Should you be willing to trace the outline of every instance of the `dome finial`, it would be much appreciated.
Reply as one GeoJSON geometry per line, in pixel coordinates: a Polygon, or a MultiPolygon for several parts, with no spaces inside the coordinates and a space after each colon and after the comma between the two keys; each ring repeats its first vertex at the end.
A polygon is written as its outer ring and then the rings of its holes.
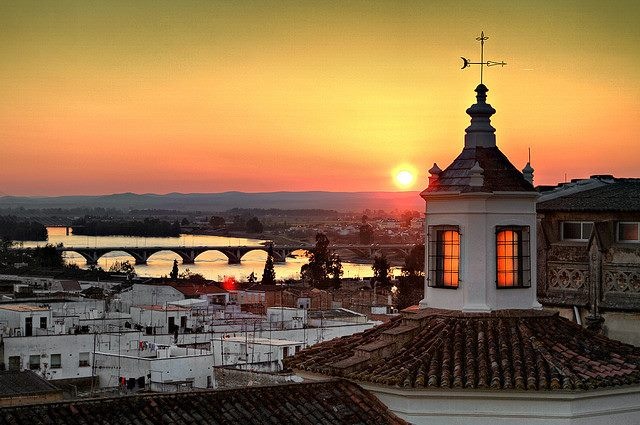
{"type": "Polygon", "coordinates": [[[466,112],[471,116],[471,125],[465,131],[465,148],[486,147],[496,147],[495,131],[490,122],[490,118],[496,111],[490,104],[486,103],[488,89],[484,84],[480,84],[475,88],[477,103],[468,108],[466,112]]]}

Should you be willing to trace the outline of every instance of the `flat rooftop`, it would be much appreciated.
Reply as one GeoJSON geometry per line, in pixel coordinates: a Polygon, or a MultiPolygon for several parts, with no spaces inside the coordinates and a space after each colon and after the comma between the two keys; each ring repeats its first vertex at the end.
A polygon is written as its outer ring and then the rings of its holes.
{"type": "Polygon", "coordinates": [[[137,305],[133,307],[137,307],[140,308],[144,310],[161,311],[190,311],[190,309],[174,305],[166,305],[168,306],[160,305],[137,305]]]}
{"type": "Polygon", "coordinates": [[[0,305],[0,309],[19,312],[29,312],[44,311],[48,311],[51,309],[48,307],[43,307],[24,304],[11,304],[9,305],[0,305]]]}
{"type": "Polygon", "coordinates": [[[247,338],[243,336],[236,336],[234,337],[222,338],[223,341],[227,341],[243,343],[263,345],[278,346],[284,346],[304,344],[300,341],[285,340],[283,339],[265,338],[247,338]]]}

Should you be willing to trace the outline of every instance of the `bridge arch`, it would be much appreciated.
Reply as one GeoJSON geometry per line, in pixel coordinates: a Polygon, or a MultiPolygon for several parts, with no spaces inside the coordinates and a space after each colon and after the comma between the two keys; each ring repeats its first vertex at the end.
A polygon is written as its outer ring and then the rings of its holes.
{"type": "Polygon", "coordinates": [[[202,254],[206,252],[212,252],[210,251],[218,252],[224,255],[227,259],[229,264],[236,264],[240,263],[240,256],[238,255],[237,248],[232,247],[226,248],[218,247],[214,247],[216,248],[212,248],[192,249],[194,255],[192,263],[202,254]]]}

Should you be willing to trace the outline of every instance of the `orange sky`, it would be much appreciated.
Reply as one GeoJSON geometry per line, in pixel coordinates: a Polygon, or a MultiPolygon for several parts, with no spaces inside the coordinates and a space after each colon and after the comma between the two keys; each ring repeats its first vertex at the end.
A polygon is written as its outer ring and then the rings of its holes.
{"type": "Polygon", "coordinates": [[[403,165],[419,172],[413,190],[426,188],[427,172],[435,161],[443,168],[459,153],[469,119],[464,110],[475,101],[473,91],[478,81],[477,69],[460,70],[460,56],[479,59],[477,36],[482,29],[487,33],[486,58],[507,61],[507,68],[492,68],[484,74],[490,102],[498,111],[493,120],[499,146],[519,169],[524,166],[530,146],[537,185],[600,173],[640,177],[640,78],[640,1],[519,2],[515,1],[397,2],[154,2],[24,2],[0,3],[0,195],[98,194],[130,191],[140,193],[300,190],[362,191],[396,190],[391,174],[403,165]]]}

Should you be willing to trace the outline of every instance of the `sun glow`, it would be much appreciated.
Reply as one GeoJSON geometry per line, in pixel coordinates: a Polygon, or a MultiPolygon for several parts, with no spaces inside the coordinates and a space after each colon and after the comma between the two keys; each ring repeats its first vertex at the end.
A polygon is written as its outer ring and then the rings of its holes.
{"type": "Polygon", "coordinates": [[[395,173],[394,177],[396,185],[400,188],[408,188],[412,186],[416,179],[415,174],[408,170],[404,169],[395,173]]]}

